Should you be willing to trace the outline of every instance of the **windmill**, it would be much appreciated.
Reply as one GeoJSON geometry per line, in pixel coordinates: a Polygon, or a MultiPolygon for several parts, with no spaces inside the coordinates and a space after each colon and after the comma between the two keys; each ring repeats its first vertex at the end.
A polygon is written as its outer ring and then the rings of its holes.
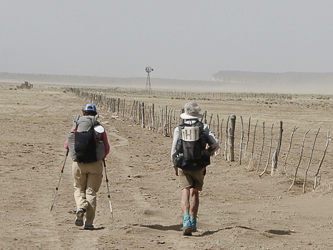
{"type": "Polygon", "coordinates": [[[154,71],[153,70],[150,66],[147,66],[145,69],[145,70],[147,73],[146,88],[146,92],[147,90],[149,94],[151,91],[151,87],[150,76],[150,72],[154,71]]]}

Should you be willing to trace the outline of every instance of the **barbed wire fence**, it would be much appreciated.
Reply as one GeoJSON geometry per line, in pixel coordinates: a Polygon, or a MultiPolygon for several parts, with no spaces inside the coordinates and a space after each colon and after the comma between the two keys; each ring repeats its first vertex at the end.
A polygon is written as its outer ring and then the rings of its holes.
{"type": "MultiPolygon", "coordinates": [[[[223,92],[199,92],[183,91],[161,90],[153,89],[149,92],[149,96],[157,96],[170,97],[173,99],[188,99],[194,96],[198,99],[202,100],[217,99],[241,99],[239,98],[248,99],[254,98],[257,99],[270,99],[293,100],[293,94],[263,93],[245,93],[223,92]]],[[[148,94],[147,90],[140,88],[113,87],[111,88],[83,88],[85,89],[75,88],[77,89],[92,93],[114,94],[121,95],[138,95],[143,96],[148,94]]],[[[73,87],[69,89],[74,89],[73,87]]]]}
{"type": "MultiPolygon", "coordinates": [[[[331,139],[329,131],[312,130],[303,131],[297,126],[290,128],[283,128],[283,121],[271,124],[267,124],[263,121],[252,121],[250,116],[247,120],[241,116],[231,115],[227,117],[223,117],[218,114],[209,114],[206,110],[204,113],[203,122],[209,125],[213,132],[217,137],[220,143],[220,149],[216,155],[227,161],[235,161],[244,166],[247,171],[257,171],[259,178],[270,174],[272,176],[278,172],[285,175],[290,178],[291,183],[289,190],[296,186],[301,186],[304,193],[309,190],[315,190],[320,184],[322,175],[332,177],[333,171],[329,163],[332,157],[332,152],[328,152],[329,148],[329,143],[331,139]]],[[[94,104],[100,109],[109,112],[118,119],[128,119],[132,122],[142,127],[165,136],[172,137],[174,128],[180,124],[181,120],[179,115],[182,113],[181,107],[179,110],[170,109],[167,105],[162,107],[153,104],[147,105],[137,99],[130,101],[125,98],[114,98],[108,97],[101,91],[101,93],[90,90],[77,88],[67,88],[66,90],[72,92],[77,96],[94,104]]]]}

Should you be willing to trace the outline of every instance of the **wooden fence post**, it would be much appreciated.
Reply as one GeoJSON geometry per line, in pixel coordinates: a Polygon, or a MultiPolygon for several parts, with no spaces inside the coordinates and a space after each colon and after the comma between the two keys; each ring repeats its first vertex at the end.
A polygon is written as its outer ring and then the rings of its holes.
{"type": "Polygon", "coordinates": [[[138,114],[139,112],[138,117],[138,121],[137,123],[139,126],[140,122],[141,118],[142,120],[142,111],[141,106],[142,108],[142,103],[139,102],[138,109],[138,114]]]}
{"type": "Polygon", "coordinates": [[[249,168],[251,168],[253,164],[254,155],[254,151],[256,136],[256,132],[258,121],[259,120],[257,120],[254,130],[253,137],[253,141],[252,146],[251,155],[248,165],[249,168]]]}
{"type": "Polygon", "coordinates": [[[211,128],[211,123],[213,115],[214,114],[211,114],[208,126],[211,128]]]}
{"type": "Polygon", "coordinates": [[[142,113],[142,128],[145,128],[145,109],[144,102],[142,102],[141,106],[142,110],[141,115],[142,113]]]}
{"type": "MultiPolygon", "coordinates": [[[[220,131],[220,139],[219,137],[220,146],[222,144],[223,136],[223,125],[224,117],[223,119],[222,117],[221,122],[220,128],[218,128],[220,131]]],[[[221,146],[219,149],[219,152],[221,152],[221,146]]]]}
{"type": "Polygon", "coordinates": [[[278,140],[276,149],[273,155],[272,160],[271,175],[272,177],[275,171],[276,171],[277,167],[278,158],[281,146],[282,138],[282,134],[283,130],[282,125],[283,127],[283,123],[284,122],[280,121],[280,127],[278,140]]]}
{"type": "Polygon", "coordinates": [[[206,109],[203,115],[203,123],[206,124],[207,124],[207,119],[206,118],[207,114],[207,110],[206,109]]]}
{"type": "MultiPolygon", "coordinates": [[[[180,118],[179,117],[180,121],[179,123],[182,124],[184,123],[184,119],[180,118]]],[[[182,108],[181,113],[182,115],[185,111],[184,108],[182,108]]]]}
{"type": "Polygon", "coordinates": [[[269,149],[267,162],[265,168],[262,173],[259,174],[259,177],[261,177],[266,171],[268,167],[270,157],[272,145],[273,135],[273,128],[274,124],[272,124],[271,130],[271,134],[270,145],[269,149]]]}
{"type": "Polygon", "coordinates": [[[295,126],[292,132],[290,137],[290,141],[289,145],[285,159],[284,168],[284,173],[286,173],[286,166],[288,157],[292,144],[292,142],[293,136],[295,132],[295,131],[299,128],[295,126]]]}
{"type": "Polygon", "coordinates": [[[280,128],[278,142],[276,146],[276,148],[272,158],[272,168],[271,175],[272,177],[277,168],[277,162],[278,160],[281,147],[282,137],[283,128],[282,127],[283,123],[284,122],[280,121],[280,128]]]}
{"type": "Polygon", "coordinates": [[[123,113],[122,111],[123,114],[122,115],[124,119],[124,114],[126,106],[125,103],[125,97],[123,100],[123,113]]]}
{"type": "Polygon", "coordinates": [[[168,108],[166,104],[164,115],[163,124],[163,135],[166,136],[167,136],[167,122],[168,112],[168,108]]]}
{"type": "Polygon", "coordinates": [[[290,187],[289,186],[289,191],[292,188],[296,181],[297,174],[301,161],[303,154],[304,145],[306,137],[306,136],[310,130],[308,130],[305,134],[303,138],[302,146],[301,147],[300,158],[297,166],[296,167],[294,178],[292,183],[290,187]]]}
{"type": "Polygon", "coordinates": [[[307,177],[307,175],[312,159],[313,153],[315,146],[316,140],[320,130],[320,128],[319,128],[315,136],[315,139],[314,140],[312,149],[310,157],[307,168],[305,172],[305,175],[303,185],[303,193],[305,193],[305,189],[307,177]]]}
{"type": "Polygon", "coordinates": [[[227,148],[228,142],[228,129],[230,117],[230,116],[229,114],[228,119],[226,125],[226,130],[225,141],[224,156],[226,161],[228,159],[227,154],[228,154],[227,152],[228,146],[227,148]]]}
{"type": "Polygon", "coordinates": [[[217,113],[217,136],[218,140],[220,136],[219,121],[220,123],[219,119],[219,115],[217,113]]]}
{"type": "Polygon", "coordinates": [[[318,180],[317,182],[317,180],[320,170],[326,154],[329,143],[330,137],[330,133],[328,130],[327,135],[327,140],[323,155],[319,163],[319,165],[317,171],[315,175],[315,179],[313,189],[314,191],[316,188],[318,180]]]}
{"type": "Polygon", "coordinates": [[[241,120],[241,132],[240,147],[239,162],[240,166],[242,162],[242,148],[244,136],[243,124],[243,120],[242,116],[240,116],[241,120]]]}
{"type": "Polygon", "coordinates": [[[236,117],[235,115],[231,115],[230,119],[231,123],[230,121],[229,133],[228,142],[229,146],[228,159],[230,161],[234,161],[234,137],[235,127],[236,117]]]}
{"type": "Polygon", "coordinates": [[[154,104],[152,104],[152,117],[151,115],[152,121],[152,128],[155,132],[156,129],[155,128],[155,119],[154,108],[154,104]]]}
{"type": "Polygon", "coordinates": [[[245,147],[245,151],[247,151],[249,140],[250,133],[251,123],[251,117],[249,117],[249,122],[248,126],[247,139],[245,147]]]}
{"type": "Polygon", "coordinates": [[[263,122],[263,132],[262,141],[262,145],[260,154],[259,159],[258,166],[257,168],[259,172],[261,160],[264,148],[265,136],[265,122],[263,122]]]}

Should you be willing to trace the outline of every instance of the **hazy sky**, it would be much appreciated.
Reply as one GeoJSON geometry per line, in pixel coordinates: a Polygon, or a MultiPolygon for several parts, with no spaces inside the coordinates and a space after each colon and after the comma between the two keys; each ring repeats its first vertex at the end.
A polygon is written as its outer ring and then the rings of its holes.
{"type": "Polygon", "coordinates": [[[0,72],[105,76],[120,77],[146,77],[145,67],[150,66],[155,69],[150,78],[164,78],[198,80],[209,80],[212,74],[222,70],[235,70],[277,72],[293,71],[304,72],[333,72],[333,0],[328,0],[0,0],[0,72]]]}

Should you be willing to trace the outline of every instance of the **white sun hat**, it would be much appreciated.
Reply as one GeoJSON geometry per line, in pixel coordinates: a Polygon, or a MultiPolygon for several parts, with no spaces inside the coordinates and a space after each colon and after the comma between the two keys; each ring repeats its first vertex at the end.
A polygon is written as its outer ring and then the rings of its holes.
{"type": "Polygon", "coordinates": [[[186,103],[184,109],[186,111],[179,116],[183,119],[196,119],[204,117],[202,116],[204,115],[198,113],[202,110],[201,109],[198,103],[194,101],[190,101],[192,102],[186,103]]]}

